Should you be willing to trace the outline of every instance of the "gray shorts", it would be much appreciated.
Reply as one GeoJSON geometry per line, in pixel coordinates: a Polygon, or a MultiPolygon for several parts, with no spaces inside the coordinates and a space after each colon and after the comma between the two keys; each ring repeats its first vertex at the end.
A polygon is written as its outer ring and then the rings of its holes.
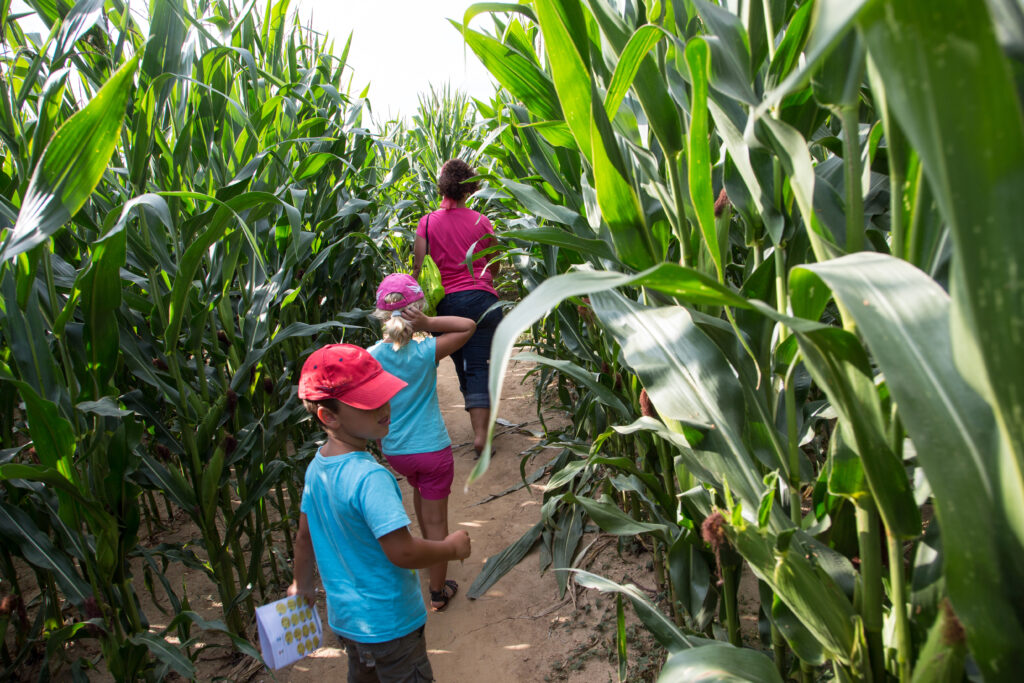
{"type": "Polygon", "coordinates": [[[348,683],[414,683],[429,682],[434,680],[425,645],[424,625],[408,634],[390,641],[378,643],[359,643],[338,635],[348,656],[348,683]]]}

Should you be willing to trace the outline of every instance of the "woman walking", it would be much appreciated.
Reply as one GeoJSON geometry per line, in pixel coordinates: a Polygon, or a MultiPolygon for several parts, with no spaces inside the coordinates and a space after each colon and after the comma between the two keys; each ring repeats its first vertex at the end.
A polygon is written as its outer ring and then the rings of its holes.
{"type": "Polygon", "coordinates": [[[492,281],[498,270],[497,263],[487,267],[486,256],[474,257],[469,268],[465,265],[470,248],[475,255],[496,243],[492,226],[486,216],[466,207],[466,199],[478,189],[478,183],[468,181],[477,174],[466,162],[452,158],[441,167],[437,186],[442,197],[440,208],[421,218],[417,227],[414,251],[414,277],[418,277],[425,256],[428,252],[436,263],[441,275],[445,295],[437,307],[437,315],[465,317],[476,321],[476,331],[467,343],[452,354],[466,410],[469,414],[474,434],[474,446],[477,456],[482,452],[486,437],[490,405],[488,378],[491,345],[495,329],[502,317],[501,309],[488,310],[499,300],[492,281]]]}

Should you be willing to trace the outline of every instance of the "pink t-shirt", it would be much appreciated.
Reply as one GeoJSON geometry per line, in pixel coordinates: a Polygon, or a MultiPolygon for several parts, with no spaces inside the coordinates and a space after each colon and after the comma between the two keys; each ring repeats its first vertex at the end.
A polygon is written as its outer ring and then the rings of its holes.
{"type": "Polygon", "coordinates": [[[472,244],[474,254],[496,243],[491,223],[486,216],[468,208],[441,208],[421,218],[415,234],[427,238],[429,253],[438,266],[446,294],[470,290],[483,290],[498,295],[492,284],[492,275],[486,270],[487,256],[482,256],[473,260],[473,275],[469,273],[465,263],[466,254],[472,244]]]}

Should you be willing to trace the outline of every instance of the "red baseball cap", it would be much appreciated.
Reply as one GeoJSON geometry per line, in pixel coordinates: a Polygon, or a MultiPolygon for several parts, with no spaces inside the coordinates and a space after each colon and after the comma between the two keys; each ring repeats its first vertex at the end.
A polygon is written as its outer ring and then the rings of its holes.
{"type": "Polygon", "coordinates": [[[307,358],[301,371],[298,390],[299,399],[314,400],[335,399],[352,407],[365,410],[376,409],[388,401],[408,384],[385,371],[377,360],[365,349],[351,344],[330,344],[315,351],[307,358]]]}

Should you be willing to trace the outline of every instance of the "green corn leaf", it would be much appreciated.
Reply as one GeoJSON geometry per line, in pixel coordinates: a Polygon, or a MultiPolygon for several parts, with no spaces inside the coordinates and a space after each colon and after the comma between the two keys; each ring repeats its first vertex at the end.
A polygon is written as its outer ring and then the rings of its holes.
{"type": "Polygon", "coordinates": [[[47,534],[39,529],[25,511],[0,501],[0,534],[7,538],[8,542],[18,547],[28,562],[53,576],[64,595],[76,605],[81,606],[84,600],[92,594],[91,589],[86,581],[76,571],[70,557],[53,545],[47,534]]]}
{"type": "Polygon", "coordinates": [[[510,359],[513,361],[538,363],[555,369],[569,377],[595,395],[601,403],[610,407],[617,412],[622,419],[630,419],[631,411],[613,390],[599,383],[596,374],[585,370],[571,361],[550,359],[531,353],[520,353],[510,359]]]}
{"type": "Polygon", "coordinates": [[[636,275],[595,271],[579,271],[548,278],[537,287],[505,317],[495,332],[489,374],[489,391],[492,398],[491,422],[488,435],[488,442],[469,478],[469,484],[486,471],[490,461],[490,444],[500,401],[500,391],[507,369],[507,365],[520,334],[565,299],[621,286],[644,285],[694,303],[708,303],[746,308],[750,305],[745,299],[712,279],[694,270],[673,264],[661,264],[636,275]]]}
{"type": "Polygon", "coordinates": [[[615,257],[605,241],[600,240],[583,238],[557,228],[533,228],[517,230],[509,230],[501,232],[500,238],[527,241],[545,245],[562,247],[579,254],[601,259],[614,261],[615,257]]]}
{"type": "Polygon", "coordinates": [[[73,485],[77,479],[73,464],[73,459],[76,442],[72,424],[62,416],[54,403],[42,397],[27,383],[11,379],[7,379],[17,388],[22,399],[25,402],[29,433],[41,463],[45,466],[55,469],[73,485]]]}
{"type": "Polygon", "coordinates": [[[550,77],[532,61],[511,47],[503,44],[491,37],[467,28],[463,29],[461,25],[453,21],[453,26],[463,34],[467,44],[497,81],[515,97],[524,103],[535,117],[543,121],[559,121],[563,119],[562,111],[556,91],[550,77]]]}
{"type": "MultiPolygon", "coordinates": [[[[756,515],[764,487],[759,467],[743,440],[743,405],[742,390],[734,372],[716,345],[696,326],[690,313],[682,307],[647,308],[631,302],[617,293],[596,292],[590,296],[595,312],[605,328],[621,346],[623,357],[642,382],[662,419],[674,420],[687,424],[705,424],[709,426],[700,445],[700,449],[722,454],[730,462],[732,475],[727,484],[743,503],[743,508],[756,515]]],[[[773,525],[784,524],[784,516],[774,507],[771,513],[773,525]]],[[[715,480],[716,487],[726,486],[726,481],[715,480]]]]}
{"type": "MultiPolygon", "coordinates": [[[[534,187],[501,177],[500,181],[503,187],[509,190],[522,205],[527,210],[532,214],[541,218],[572,227],[579,234],[585,234],[591,231],[585,220],[578,212],[564,206],[554,204],[534,187]]],[[[503,230],[502,235],[507,234],[503,230]]]]}
{"type": "MultiPolygon", "coordinates": [[[[572,568],[578,546],[583,535],[583,521],[586,515],[585,508],[572,506],[568,511],[558,516],[552,537],[551,548],[551,558],[552,566],[555,570],[572,568]]],[[[563,597],[567,588],[568,574],[563,571],[556,571],[555,577],[558,588],[559,598],[563,597]]]]}
{"type": "Polygon", "coordinates": [[[623,595],[630,600],[639,618],[661,644],[672,653],[694,648],[707,642],[703,639],[684,635],[676,625],[633,584],[621,585],[605,578],[580,569],[571,569],[575,576],[576,584],[604,592],[612,592],[623,595]]]}
{"type": "Polygon", "coordinates": [[[667,33],[661,27],[649,24],[639,28],[630,38],[620,56],[606,94],[604,103],[606,114],[610,120],[614,119],[623,100],[648,54],[667,33]]]}
{"type": "MultiPolygon", "coordinates": [[[[1008,447],[1000,451],[1005,459],[1000,468],[1005,480],[1006,513],[1013,523],[1019,543],[1024,543],[1024,491],[1020,483],[1024,476],[1024,356],[1020,353],[1024,332],[1024,280],[1020,275],[1024,233],[1017,228],[1024,208],[1024,120],[1012,63],[1003,56],[985,2],[965,12],[960,2],[938,0],[925,6],[905,1],[874,5],[858,19],[871,57],[884,85],[890,111],[918,154],[941,214],[951,228],[957,256],[953,271],[952,327],[954,358],[963,376],[991,405],[1008,447]]],[[[978,662],[984,672],[993,672],[989,664],[978,662]]]]}
{"type": "Polygon", "coordinates": [[[621,593],[616,593],[616,650],[618,665],[618,676],[620,683],[624,683],[627,679],[628,664],[627,653],[627,642],[625,616],[623,600],[621,593]]]}
{"type": "Polygon", "coordinates": [[[669,531],[664,525],[641,522],[633,519],[610,500],[605,497],[601,501],[585,497],[578,497],[571,493],[563,494],[562,499],[569,503],[579,504],[602,530],[608,533],[619,536],[628,536],[639,535],[648,533],[653,534],[663,541],[667,541],[669,531]]]}
{"type": "Polygon", "coordinates": [[[150,633],[142,633],[128,637],[127,641],[136,645],[145,646],[149,651],[161,664],[162,668],[166,671],[173,671],[187,680],[193,679],[196,673],[195,668],[188,656],[179,647],[163,637],[150,633]]]}
{"type": "Polygon", "coordinates": [[[533,11],[528,5],[517,3],[485,2],[471,4],[466,10],[463,19],[463,24],[468,27],[472,19],[482,13],[519,13],[536,23],[536,17],[533,11]]]}
{"type": "Polygon", "coordinates": [[[484,567],[474,580],[467,593],[468,599],[475,599],[484,595],[500,578],[517,565],[533,547],[539,538],[544,524],[540,522],[529,529],[522,537],[499,553],[488,558],[485,562],[484,567]]]}
{"type": "Polygon", "coordinates": [[[971,650],[981,662],[1018,662],[1019,649],[1012,644],[1024,640],[1014,600],[1006,600],[1006,594],[1020,584],[1024,559],[1006,518],[997,513],[1001,491],[1000,482],[1013,475],[999,465],[999,440],[991,409],[956,370],[955,354],[949,335],[952,305],[949,296],[929,277],[908,263],[881,254],[861,253],[804,268],[832,289],[851,315],[873,351],[898,406],[901,418],[916,447],[917,458],[931,484],[946,551],[944,561],[950,597],[967,630],[971,650]],[[986,528],[985,535],[971,531],[986,528]]]}
{"type": "Polygon", "coordinates": [[[125,263],[127,239],[123,231],[117,231],[112,235],[94,243],[91,264],[76,284],[76,289],[82,293],[82,310],[85,320],[84,328],[85,348],[94,385],[81,398],[91,397],[97,399],[104,393],[117,368],[119,353],[119,333],[116,314],[121,304],[122,283],[120,272],[125,263]]]}
{"type": "Polygon", "coordinates": [[[723,279],[723,257],[716,230],[714,211],[715,199],[712,186],[707,104],[708,92],[709,54],[707,42],[698,37],[690,41],[686,46],[685,57],[690,70],[692,91],[691,98],[692,107],[689,131],[687,137],[688,182],[690,196],[705,243],[715,265],[719,280],[723,279]]]}
{"type": "Polygon", "coordinates": [[[749,40],[744,27],[737,16],[728,10],[704,0],[694,0],[694,4],[702,20],[706,23],[708,31],[702,38],[708,45],[711,55],[711,86],[725,95],[748,105],[755,105],[759,102],[750,85],[753,81],[750,66],[751,60],[749,40]]]}
{"type": "Polygon", "coordinates": [[[281,460],[272,460],[263,467],[261,475],[257,483],[248,488],[248,496],[232,513],[224,536],[230,538],[237,531],[238,527],[246,521],[251,510],[262,502],[267,493],[277,484],[281,481],[283,474],[289,470],[289,465],[281,460]]]}
{"type": "Polygon", "coordinates": [[[103,14],[104,0],[84,0],[75,3],[62,21],[50,66],[51,70],[58,68],[71,51],[76,42],[87,34],[98,21],[103,14]]]}
{"type": "MultiPolygon", "coordinates": [[[[665,152],[673,156],[683,149],[684,143],[679,111],[669,92],[665,75],[652,55],[647,52],[640,60],[634,77],[629,79],[649,122],[652,131],[665,152]]],[[[605,0],[586,0],[595,20],[600,27],[604,38],[618,57],[619,63],[625,62],[628,66],[623,68],[632,69],[633,56],[623,54],[633,37],[622,19],[605,0]]],[[[635,49],[640,52],[650,36],[644,35],[635,49]]],[[[637,31],[648,31],[644,26],[637,31]]]]}
{"type": "Polygon", "coordinates": [[[782,683],[782,680],[772,660],[762,653],[749,649],[735,647],[729,644],[715,642],[707,645],[675,653],[668,658],[657,679],[658,683],[709,683],[720,681],[740,683],[741,682],[758,681],[764,683],[782,683]]]}
{"type": "MultiPolygon", "coordinates": [[[[810,33],[803,51],[803,58],[800,68],[794,70],[775,88],[765,95],[755,112],[755,117],[759,117],[772,108],[778,106],[787,95],[796,91],[809,80],[811,76],[819,67],[820,63],[850,31],[861,12],[872,6],[877,8],[884,4],[876,0],[822,0],[814,4],[812,12],[810,33]]],[[[784,58],[792,59],[792,55],[784,58]]],[[[904,36],[903,43],[907,42],[904,36]]]]}
{"type": "Polygon", "coordinates": [[[851,603],[836,583],[822,570],[812,565],[797,546],[781,551],[773,548],[772,537],[761,533],[750,525],[742,527],[728,526],[727,530],[730,540],[758,577],[767,583],[825,650],[827,656],[836,658],[847,665],[852,664],[857,656],[857,631],[854,624],[856,614],[851,603]]]}
{"type": "Polygon", "coordinates": [[[101,179],[118,140],[138,61],[137,55],[121,67],[86,105],[64,123],[47,146],[34,171],[19,212],[17,221],[0,254],[0,261],[8,260],[40,244],[57,231],[84,205],[101,179]]]}

